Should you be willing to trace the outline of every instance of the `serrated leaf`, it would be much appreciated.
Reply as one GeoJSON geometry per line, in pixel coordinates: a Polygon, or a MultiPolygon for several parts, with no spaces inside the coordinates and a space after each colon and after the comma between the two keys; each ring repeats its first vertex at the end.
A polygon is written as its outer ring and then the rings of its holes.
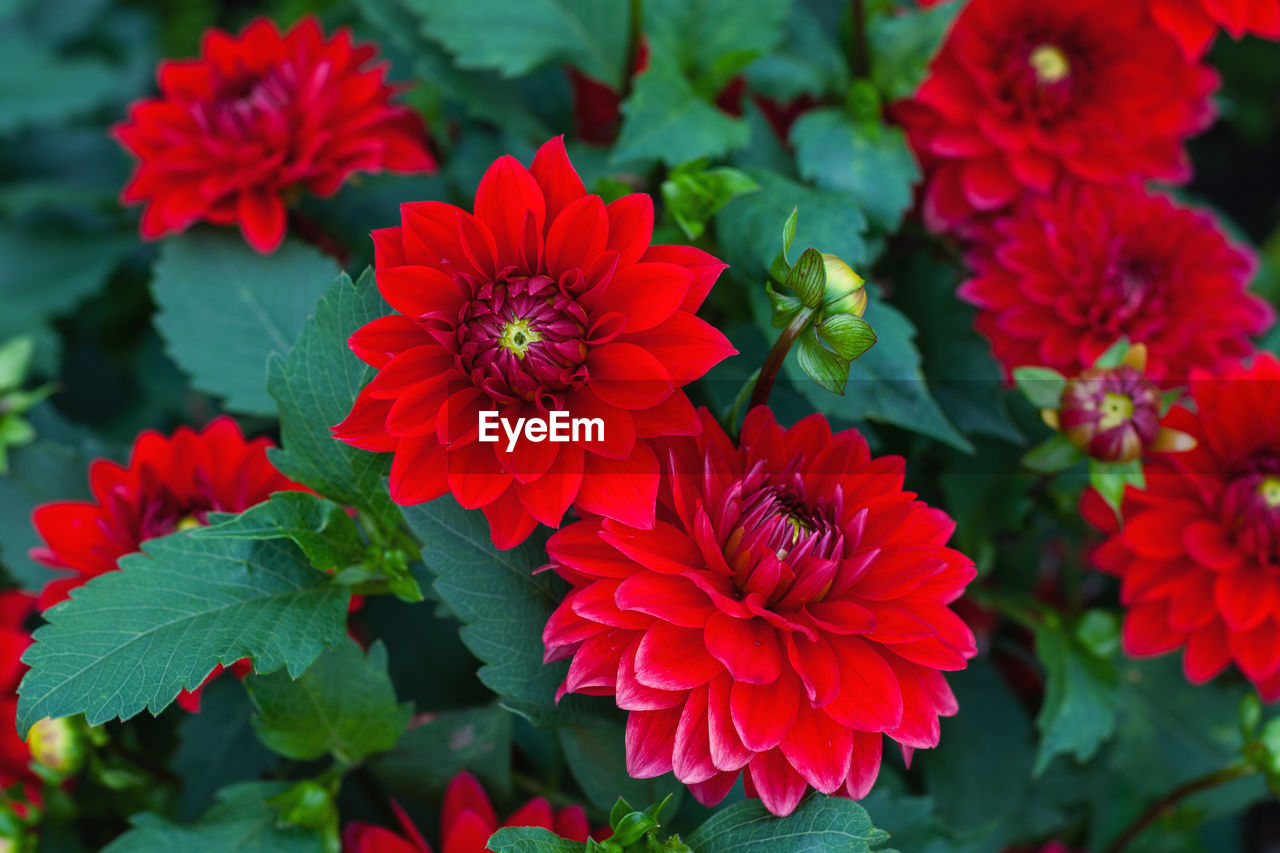
{"type": "Polygon", "coordinates": [[[375,517],[388,529],[398,523],[399,511],[388,495],[385,478],[389,465],[389,454],[375,454],[352,447],[331,437],[330,427],[346,418],[359,391],[376,372],[351,353],[346,339],[370,320],[392,313],[377,291],[372,271],[368,269],[355,284],[346,274],[339,275],[303,326],[286,360],[276,354],[268,363],[268,389],[279,403],[282,447],[268,452],[273,464],[286,475],[342,505],[353,506],[375,517]]]}
{"type": "Polygon", "coordinates": [[[654,54],[672,57],[680,69],[695,82],[696,87],[705,96],[714,97],[735,74],[752,60],[764,54],[778,42],[792,0],[753,0],[749,14],[745,14],[740,0],[649,0],[645,5],[645,30],[654,54]]]}
{"type": "Polygon", "coordinates": [[[271,352],[286,355],[310,311],[334,276],[334,262],[311,247],[288,240],[272,255],[263,255],[250,248],[238,234],[211,229],[202,229],[164,242],[155,268],[151,291],[158,307],[154,322],[171,356],[192,378],[193,388],[225,398],[226,407],[239,412],[269,416],[276,414],[276,405],[266,387],[266,363],[271,352]]]}
{"type": "Polygon", "coordinates": [[[466,69],[493,69],[509,77],[521,76],[546,64],[567,64],[575,66],[589,76],[620,89],[623,81],[630,21],[628,4],[590,0],[477,0],[461,3],[450,0],[408,0],[408,6],[422,16],[421,31],[453,52],[458,67],[466,69]]]}
{"type": "Polygon", "coordinates": [[[375,777],[390,790],[412,792],[416,797],[427,798],[440,796],[457,772],[466,770],[477,776],[490,794],[500,800],[508,796],[511,786],[512,714],[496,706],[488,706],[440,713],[405,733],[392,749],[370,758],[366,765],[375,777]]]}
{"type": "Polygon", "coordinates": [[[1052,474],[1078,464],[1087,458],[1083,452],[1062,435],[1056,433],[1026,453],[1022,459],[1022,464],[1031,471],[1043,474],[1052,474]]]}
{"type": "Polygon", "coordinates": [[[816,325],[816,329],[822,340],[844,359],[852,361],[858,358],[876,343],[877,337],[870,324],[860,317],[850,314],[835,314],[824,319],[816,325]]]}
{"type": "Polygon", "coordinates": [[[685,173],[674,173],[660,185],[665,208],[673,217],[690,240],[694,240],[702,234],[708,221],[725,204],[737,196],[760,189],[757,183],[746,174],[736,169],[726,167],[685,173]]]}
{"type": "Polygon", "coordinates": [[[349,639],[339,647],[321,655],[296,679],[283,671],[247,678],[245,684],[257,712],[252,724],[261,741],[278,754],[294,760],[312,760],[330,752],[345,765],[354,765],[370,754],[392,749],[407,727],[413,711],[412,704],[399,704],[386,669],[386,648],[376,641],[366,654],[356,642],[349,639]]]}
{"type": "Polygon", "coordinates": [[[813,326],[808,326],[796,341],[794,348],[798,368],[810,379],[824,389],[834,394],[840,395],[844,393],[849,373],[850,363],[825,345],[818,337],[813,326]]]}
{"type": "Polygon", "coordinates": [[[893,14],[879,14],[873,17],[868,26],[868,42],[872,50],[871,79],[886,102],[909,97],[916,92],[923,81],[930,63],[938,51],[945,36],[963,4],[957,1],[936,4],[929,8],[907,11],[895,9],[893,14]]]}
{"type": "Polygon", "coordinates": [[[880,228],[889,233],[897,231],[913,199],[913,187],[920,179],[920,170],[901,130],[881,123],[856,122],[846,111],[832,108],[812,111],[801,117],[791,129],[790,139],[796,150],[796,162],[801,175],[819,186],[853,195],[861,211],[880,228]]]}
{"type": "Polygon", "coordinates": [[[548,829],[537,827],[507,827],[499,829],[487,842],[486,849],[498,853],[582,853],[585,846],[582,842],[571,841],[556,835],[548,829]]]}
{"type": "Polygon", "coordinates": [[[256,505],[231,518],[194,531],[193,536],[200,539],[247,539],[266,540],[287,538],[299,546],[315,568],[324,571],[340,569],[361,561],[364,555],[364,544],[355,522],[341,506],[311,493],[295,491],[275,493],[269,500],[256,505]]]}
{"type": "Polygon", "coordinates": [[[619,796],[633,803],[656,803],[671,794],[678,800],[682,796],[683,786],[669,773],[654,778],[634,779],[627,772],[625,749],[625,724],[620,721],[607,720],[596,724],[568,726],[559,729],[559,741],[570,770],[592,805],[601,810],[611,808],[619,796]]]}
{"type": "Polygon", "coordinates": [[[266,800],[287,790],[289,784],[274,782],[250,782],[232,786],[220,792],[217,803],[194,824],[180,825],[150,811],[130,817],[133,828],[104,848],[103,853],[173,853],[177,851],[234,851],[238,853],[324,853],[325,849],[321,836],[301,827],[278,827],[279,812],[267,805],[266,800]]]}
{"type": "Polygon", "coordinates": [[[1035,632],[1036,652],[1046,672],[1045,697],[1035,722],[1041,738],[1033,772],[1038,775],[1043,773],[1055,756],[1070,752],[1080,763],[1089,760],[1114,731],[1119,692],[1114,666],[1108,661],[1091,654],[1059,629],[1042,624],[1035,632]]]}
{"type": "Polygon", "coordinates": [[[1040,409],[1057,410],[1061,403],[1062,392],[1066,383],[1066,378],[1057,371],[1050,368],[1028,366],[1016,367],[1011,373],[1019,389],[1033,406],[1040,409]]]}
{"type": "Polygon", "coordinates": [[[849,62],[839,43],[841,35],[832,17],[840,14],[838,6],[821,8],[797,1],[793,6],[783,29],[783,39],[778,47],[754,62],[744,70],[750,89],[784,103],[803,95],[809,95],[821,100],[826,96],[843,94],[849,86],[849,62]]]}
{"type": "Polygon", "coordinates": [[[24,734],[37,719],[83,713],[91,726],[113,718],[128,719],[146,708],[156,715],[184,689],[195,689],[218,664],[227,665],[249,657],[259,673],[285,667],[296,677],[327,647],[334,647],[345,639],[348,590],[327,583],[291,543],[236,540],[195,540],[186,532],[142,543],[142,552],[121,558],[119,571],[104,574],[73,591],[71,599],[44,612],[49,624],[37,630],[23,660],[31,667],[19,688],[17,729],[24,734]]]}
{"type": "Polygon", "coordinates": [[[817,249],[810,248],[805,250],[790,271],[785,281],[785,286],[792,290],[804,305],[811,308],[816,308],[822,303],[826,284],[825,264],[821,253],[817,249]]]}
{"type": "Polygon", "coordinates": [[[658,160],[673,165],[704,157],[715,158],[745,145],[749,139],[749,129],[744,121],[725,114],[700,95],[674,65],[655,58],[648,69],[635,78],[632,93],[621,104],[623,120],[619,138],[610,158],[611,163],[645,160],[658,160]]]}
{"type": "Polygon", "coordinates": [[[888,839],[887,833],[875,828],[865,809],[848,799],[811,794],[787,817],[777,818],[770,814],[758,800],[744,801],[718,811],[687,838],[686,843],[699,853],[747,853],[764,849],[772,853],[867,853],[888,839]]]}

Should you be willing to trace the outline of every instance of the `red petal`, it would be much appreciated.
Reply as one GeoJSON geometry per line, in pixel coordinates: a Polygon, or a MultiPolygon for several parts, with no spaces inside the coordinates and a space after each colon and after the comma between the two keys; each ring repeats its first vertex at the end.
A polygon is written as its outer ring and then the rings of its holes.
{"type": "Polygon", "coordinates": [[[275,251],[283,240],[286,228],[286,211],[283,203],[277,195],[264,191],[241,192],[238,199],[237,211],[243,236],[252,247],[261,253],[267,254],[275,251]]]}
{"type": "Polygon", "coordinates": [[[522,543],[532,532],[537,525],[537,520],[524,509],[514,489],[509,488],[496,499],[481,508],[490,526],[491,539],[496,548],[503,549],[512,548],[522,543]]]}
{"type": "Polygon", "coordinates": [[[513,477],[501,469],[491,445],[475,442],[460,448],[450,450],[447,455],[448,480],[450,489],[460,504],[467,509],[478,509],[496,500],[512,485],[513,477]]]}
{"type": "Polygon", "coordinates": [[[702,782],[712,778],[719,772],[711,760],[708,733],[707,686],[703,685],[691,691],[684,706],[676,733],[673,755],[673,772],[677,779],[687,784],[702,782]]]}
{"type": "Polygon", "coordinates": [[[795,718],[799,702],[798,679],[787,672],[773,684],[760,686],[742,682],[735,682],[730,693],[730,710],[735,728],[744,745],[749,749],[759,752],[773,749],[780,743],[795,718]]]}
{"type": "Polygon", "coordinates": [[[546,220],[553,222],[564,208],[585,194],[584,185],[568,158],[562,136],[557,136],[545,143],[536,154],[530,168],[530,172],[541,188],[546,204],[546,220]]]}
{"type": "Polygon", "coordinates": [[[652,198],[645,193],[635,193],[618,199],[607,205],[606,210],[609,220],[608,249],[620,251],[619,267],[624,268],[637,262],[649,247],[652,236],[654,217],[652,198]]]}
{"type": "Polygon", "coordinates": [[[446,473],[447,467],[444,450],[434,436],[429,435],[418,439],[401,440],[396,447],[391,469],[389,483],[391,498],[398,504],[408,506],[432,500],[449,491],[446,473]]]}
{"type": "Polygon", "coordinates": [[[690,581],[682,577],[658,574],[653,572],[640,572],[622,581],[615,592],[614,600],[620,609],[651,616],[679,627],[702,628],[715,611],[707,595],[690,581]]]}
{"type": "Polygon", "coordinates": [[[721,662],[736,681],[757,684],[771,684],[779,678],[782,670],[782,654],[776,630],[763,620],[735,618],[717,610],[706,621],[705,636],[707,651],[721,662]]]}
{"type": "Polygon", "coordinates": [[[497,260],[499,268],[521,264],[521,248],[524,239],[526,214],[532,214],[537,232],[542,233],[545,221],[545,201],[538,183],[525,167],[512,156],[503,156],[493,163],[485,173],[477,190],[474,209],[476,217],[489,227],[497,248],[497,260]]]}
{"type": "Polygon", "coordinates": [[[877,778],[881,763],[883,736],[879,734],[870,734],[853,732],[853,747],[850,768],[845,793],[851,799],[860,800],[869,794],[877,778]]]}
{"type": "Polygon", "coordinates": [[[610,282],[593,314],[616,312],[626,317],[625,333],[632,334],[652,329],[672,317],[679,309],[693,281],[693,274],[685,268],[671,264],[639,263],[619,269],[610,282]]]}
{"type": "Polygon", "coordinates": [[[558,280],[563,273],[571,269],[584,268],[605,250],[608,234],[608,222],[603,201],[598,196],[585,195],[570,203],[552,222],[546,241],[546,265],[549,275],[558,280]]]}
{"type": "Polygon", "coordinates": [[[541,476],[531,482],[518,485],[516,490],[521,503],[528,512],[541,523],[551,527],[557,527],[579,491],[583,475],[584,461],[583,450],[575,446],[565,446],[559,453],[549,469],[541,476]]]}
{"type": "Polygon", "coordinates": [[[822,709],[837,721],[851,728],[869,732],[891,731],[901,725],[904,714],[904,695],[893,666],[872,644],[856,636],[827,637],[839,663],[839,695],[822,709]]]}
{"type": "Polygon", "coordinates": [[[592,455],[586,457],[583,481],[575,504],[580,510],[614,519],[635,528],[646,529],[653,527],[659,477],[658,459],[646,443],[638,442],[627,460],[614,460],[592,455]]]}
{"type": "Polygon", "coordinates": [[[453,777],[446,789],[441,816],[441,823],[446,831],[458,822],[462,815],[467,812],[475,813],[486,824],[496,829],[498,824],[497,817],[486,793],[477,779],[467,771],[462,771],[453,777]]]}
{"type": "Polygon", "coordinates": [[[676,707],[682,705],[686,694],[682,691],[665,691],[652,688],[642,684],[635,679],[635,658],[640,640],[635,639],[623,653],[618,666],[615,690],[615,701],[619,708],[630,711],[650,711],[676,707]]]}
{"type": "Polygon", "coordinates": [[[652,778],[671,771],[675,736],[682,712],[680,707],[662,710],[631,712],[628,717],[625,739],[628,775],[635,779],[652,778]]]}
{"type": "Polygon", "coordinates": [[[826,794],[833,794],[845,784],[850,768],[854,740],[849,729],[833,720],[824,712],[812,709],[801,703],[794,722],[780,746],[784,755],[796,771],[801,774],[809,785],[826,794]]]}
{"type": "Polygon", "coordinates": [[[1242,557],[1227,533],[1217,521],[1205,520],[1197,520],[1186,526],[1182,531],[1182,541],[1188,555],[1205,567],[1217,571],[1225,571],[1234,569],[1241,564],[1242,557]]]}
{"type": "Polygon", "coordinates": [[[549,802],[543,797],[536,797],[525,804],[501,824],[505,827],[538,827],[552,829],[553,815],[549,802]]]}
{"type": "Polygon", "coordinates": [[[664,366],[649,352],[631,344],[615,342],[593,349],[587,356],[586,365],[589,371],[588,386],[603,402],[625,409],[647,409],[657,405],[672,394],[672,383],[664,366]]]}
{"type": "Polygon", "coordinates": [[[361,360],[374,367],[381,368],[396,354],[425,345],[435,344],[434,340],[412,318],[398,314],[392,314],[373,320],[355,332],[348,338],[348,345],[361,360]]]}
{"type": "Polygon", "coordinates": [[[767,809],[773,814],[780,817],[788,816],[799,803],[808,787],[803,777],[793,768],[779,749],[773,749],[754,758],[747,768],[755,791],[767,809]]]}
{"type": "Polygon", "coordinates": [[[701,378],[709,369],[738,352],[719,330],[697,317],[684,311],[677,311],[657,327],[632,335],[630,325],[620,341],[633,344],[649,352],[661,362],[677,387],[701,378]]]}
{"type": "Polygon", "coordinates": [[[700,631],[681,628],[658,621],[645,632],[637,649],[635,665],[637,680],[644,685],[661,690],[688,690],[703,684],[723,671],[723,667],[704,650],[700,631]]]}
{"type": "Polygon", "coordinates": [[[681,306],[682,310],[695,313],[705,300],[710,290],[727,265],[707,252],[691,246],[679,245],[656,245],[649,248],[641,258],[641,262],[673,263],[689,269],[694,274],[694,279],[681,306]]]}
{"type": "Polygon", "coordinates": [[[451,276],[429,266],[405,266],[376,270],[376,279],[380,293],[395,310],[410,317],[427,318],[455,319],[466,300],[451,276]]]}
{"type": "Polygon", "coordinates": [[[733,722],[731,708],[732,679],[725,673],[709,682],[708,699],[708,717],[709,747],[711,760],[719,770],[736,772],[748,763],[755,754],[742,743],[733,722]]]}

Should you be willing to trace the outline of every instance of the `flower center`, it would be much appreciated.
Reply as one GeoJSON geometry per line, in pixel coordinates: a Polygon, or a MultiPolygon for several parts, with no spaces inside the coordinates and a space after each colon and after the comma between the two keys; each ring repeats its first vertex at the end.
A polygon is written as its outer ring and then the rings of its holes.
{"type": "Polygon", "coordinates": [[[1275,509],[1280,506],[1280,476],[1272,475],[1263,477],[1257,488],[1257,492],[1266,506],[1270,509],[1275,509]]]}
{"type": "Polygon", "coordinates": [[[1119,426],[1131,419],[1134,412],[1134,403],[1128,395],[1120,393],[1106,392],[1100,407],[1101,417],[1099,423],[1099,427],[1104,430],[1111,429],[1119,426]]]}
{"type": "Polygon", "coordinates": [[[1043,85],[1050,85],[1058,83],[1064,80],[1070,75],[1071,65],[1065,53],[1057,45],[1047,44],[1041,44],[1033,49],[1028,58],[1028,62],[1035,74],[1037,81],[1043,85]]]}
{"type": "Polygon", "coordinates": [[[533,343],[544,340],[543,336],[537,331],[533,329],[529,320],[525,318],[510,320],[504,327],[498,341],[498,345],[515,355],[520,360],[524,359],[528,350],[533,343]]]}
{"type": "Polygon", "coordinates": [[[1263,563],[1280,566],[1280,457],[1263,454],[1248,461],[1241,472],[1230,478],[1222,497],[1219,512],[1224,526],[1233,531],[1237,546],[1263,563]]]}

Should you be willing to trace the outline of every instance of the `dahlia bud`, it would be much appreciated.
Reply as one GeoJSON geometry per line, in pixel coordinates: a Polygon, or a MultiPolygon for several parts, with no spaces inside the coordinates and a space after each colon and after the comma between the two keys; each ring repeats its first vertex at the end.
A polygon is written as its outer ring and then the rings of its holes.
{"type": "Polygon", "coordinates": [[[52,718],[46,717],[36,722],[28,731],[27,742],[32,760],[59,779],[65,779],[77,773],[84,764],[86,756],[85,733],[73,718],[52,718]]]}
{"type": "Polygon", "coordinates": [[[823,253],[822,257],[825,269],[826,283],[822,304],[822,313],[824,317],[842,313],[862,317],[867,305],[867,296],[864,280],[844,261],[833,254],[823,253]]]}
{"type": "Polygon", "coordinates": [[[1133,367],[1123,365],[1116,368],[1090,368],[1067,382],[1062,392],[1057,418],[1059,428],[1067,439],[1093,459],[1110,463],[1126,463],[1139,458],[1145,450],[1153,446],[1160,430],[1161,395],[1158,388],[1133,367]]]}

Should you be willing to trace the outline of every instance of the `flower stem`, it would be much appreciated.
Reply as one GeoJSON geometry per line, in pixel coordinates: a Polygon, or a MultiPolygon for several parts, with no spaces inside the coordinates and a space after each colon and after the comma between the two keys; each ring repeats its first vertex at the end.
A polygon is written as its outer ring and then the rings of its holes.
{"type": "Polygon", "coordinates": [[[1257,771],[1255,767],[1244,761],[1223,768],[1183,784],[1173,789],[1151,805],[1119,836],[1105,849],[1104,853],[1119,853],[1138,837],[1144,830],[1180,801],[1193,794],[1212,788],[1257,771]]]}
{"type": "Polygon", "coordinates": [[[775,342],[761,369],[752,394],[748,410],[767,403],[778,373],[791,347],[813,317],[815,310],[807,308],[797,314],[775,342]]]}
{"type": "Polygon", "coordinates": [[[870,76],[870,58],[864,4],[864,0],[852,0],[852,70],[855,78],[866,78],[870,76]]]}
{"type": "Polygon", "coordinates": [[[620,100],[625,100],[631,93],[643,37],[643,23],[644,19],[643,0],[630,0],[630,30],[623,72],[622,90],[620,100]]]}

